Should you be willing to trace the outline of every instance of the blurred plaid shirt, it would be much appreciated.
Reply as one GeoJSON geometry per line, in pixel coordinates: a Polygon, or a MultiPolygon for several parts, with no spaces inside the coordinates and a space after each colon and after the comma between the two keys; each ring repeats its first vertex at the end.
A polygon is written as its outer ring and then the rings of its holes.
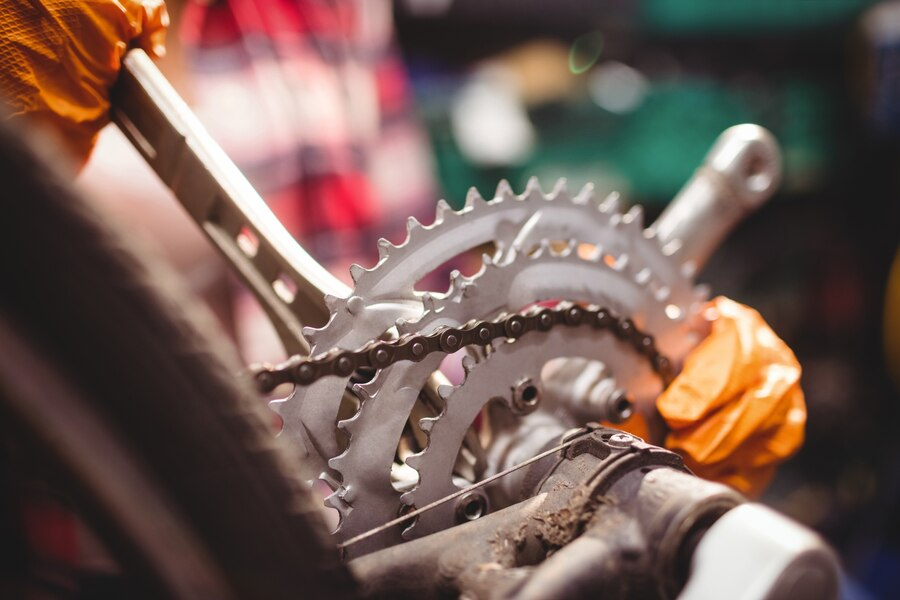
{"type": "Polygon", "coordinates": [[[430,223],[436,198],[429,144],[414,118],[408,81],[394,44],[390,1],[378,0],[224,0],[206,4],[193,0],[184,9],[181,32],[194,83],[194,110],[255,186],[285,225],[315,257],[343,277],[350,262],[371,266],[377,257],[376,238],[384,236],[396,242],[401,241],[407,216],[413,215],[430,223]]]}

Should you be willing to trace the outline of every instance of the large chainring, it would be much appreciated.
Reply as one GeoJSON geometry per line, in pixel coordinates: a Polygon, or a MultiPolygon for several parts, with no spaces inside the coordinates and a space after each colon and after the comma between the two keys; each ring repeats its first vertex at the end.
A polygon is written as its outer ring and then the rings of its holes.
{"type": "MultiPolygon", "coordinates": [[[[464,208],[457,213],[439,205],[435,223],[427,227],[410,220],[408,239],[398,247],[382,242],[380,262],[372,269],[352,268],[356,288],[347,299],[328,299],[333,316],[323,329],[308,332],[315,353],[332,349],[356,350],[375,340],[401,336],[427,335],[443,327],[458,327],[473,319],[487,320],[543,302],[564,300],[607,307],[617,315],[628,316],[677,365],[695,341],[687,323],[707,296],[705,288],[695,286],[689,269],[645,227],[639,206],[622,214],[616,195],[597,204],[589,186],[573,197],[561,182],[547,195],[533,179],[523,194],[516,197],[504,183],[489,202],[471,193],[464,208]],[[455,274],[446,294],[417,292],[416,283],[446,260],[490,242],[496,248],[477,274],[467,277],[455,274]]],[[[392,479],[403,462],[397,458],[399,441],[430,377],[441,367],[443,353],[430,354],[418,362],[397,362],[377,371],[372,381],[352,387],[361,401],[357,413],[336,425],[350,439],[346,448],[338,444],[335,425],[342,398],[354,369],[338,370],[297,389],[292,397],[272,405],[284,419],[284,434],[321,465],[320,470],[335,491],[325,503],[341,512],[338,536],[344,540],[393,518],[408,505],[421,506],[456,488],[451,469],[473,419],[491,398],[477,391],[484,384],[472,384],[474,372],[508,392],[522,378],[540,379],[543,364],[558,357],[589,359],[603,363],[615,380],[614,387],[647,408],[662,388],[639,353],[629,352],[599,336],[577,332],[568,342],[557,333],[548,333],[546,343],[506,342],[472,354],[479,360],[467,360],[468,378],[457,388],[441,388],[447,405],[427,414],[422,426],[430,438],[406,464],[417,471],[417,481],[398,490],[392,479]]],[[[452,510],[425,514],[403,534],[414,537],[454,525],[452,510]]],[[[354,552],[367,552],[402,539],[399,532],[355,547],[354,552]]]]}
{"type": "MultiPolygon", "coordinates": [[[[418,321],[433,301],[445,302],[455,291],[439,294],[416,291],[416,283],[453,257],[490,243],[495,247],[491,264],[504,267],[522,253],[531,254],[550,244],[576,242],[593,245],[599,259],[618,268],[620,275],[607,278],[640,286],[640,292],[628,299],[621,294],[622,306],[630,315],[632,306],[662,303],[666,310],[667,326],[649,332],[663,341],[690,345],[680,333],[704,291],[695,289],[690,270],[669,247],[665,252],[651,230],[644,230],[639,206],[621,214],[616,194],[598,204],[589,185],[576,195],[570,194],[561,180],[548,195],[533,178],[522,195],[515,195],[504,181],[498,186],[495,198],[485,202],[476,192],[470,192],[463,210],[453,211],[441,201],[433,225],[424,226],[410,219],[407,239],[397,247],[382,239],[379,244],[380,260],[373,269],[350,268],[356,285],[348,298],[326,298],[333,315],[323,329],[306,331],[315,355],[333,348],[355,349],[375,339],[393,335],[398,322],[418,321]]],[[[283,434],[319,472],[330,472],[333,477],[342,479],[342,473],[333,471],[328,460],[344,451],[334,430],[350,375],[325,378],[296,391],[290,398],[272,404],[284,421],[283,434]]],[[[571,287],[565,278],[550,276],[543,284],[543,299],[567,299],[563,291],[571,287]]],[[[492,308],[514,310],[542,298],[528,298],[526,293],[515,306],[504,300],[492,308]]],[[[468,318],[491,317],[476,310],[468,318]]],[[[666,350],[677,360],[683,351],[666,350]]]]}

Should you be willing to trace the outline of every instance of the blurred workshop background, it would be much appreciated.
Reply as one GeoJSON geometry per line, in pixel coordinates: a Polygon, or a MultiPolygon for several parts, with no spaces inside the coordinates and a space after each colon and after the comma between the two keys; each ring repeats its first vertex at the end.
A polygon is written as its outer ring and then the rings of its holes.
{"type": "MultiPolygon", "coordinates": [[[[518,192],[532,174],[549,190],[557,178],[566,177],[572,190],[592,181],[600,194],[617,189],[628,202],[645,205],[650,222],[688,179],[718,135],[729,126],[750,121],[770,128],[782,146],[785,176],[779,194],[732,235],[699,278],[714,290],[756,308],[795,351],[804,369],[803,384],[810,412],[804,450],[784,465],[763,500],[822,533],[839,551],[848,574],[845,598],[894,598],[900,588],[900,377],[890,369],[900,367],[900,316],[900,271],[889,277],[900,238],[900,3],[867,0],[400,0],[393,6],[396,41],[411,83],[410,100],[427,140],[419,166],[432,164],[436,187],[404,171],[381,175],[382,187],[401,191],[413,187],[460,206],[470,185],[490,197],[499,179],[507,178],[518,192]],[[884,299],[893,292],[893,307],[884,299]]],[[[170,55],[162,66],[190,101],[200,103],[189,74],[175,66],[187,51],[177,42],[182,3],[169,1],[174,23],[170,55]]],[[[103,145],[82,179],[118,205],[108,171],[125,172],[103,164],[103,145]]],[[[172,256],[183,255],[177,246],[204,244],[188,222],[167,228],[163,245],[172,256]]],[[[217,280],[215,258],[182,264],[202,293],[217,280]]],[[[402,227],[406,216],[397,210],[388,216],[402,227]]]]}
{"type": "Polygon", "coordinates": [[[399,10],[398,33],[435,152],[441,183],[450,198],[460,200],[471,183],[486,192],[503,176],[520,188],[533,173],[547,185],[565,176],[573,187],[592,180],[600,191],[620,190],[628,200],[657,213],[688,179],[719,132],[734,124],[753,121],[770,129],[782,145],[785,175],[780,193],[727,240],[700,278],[714,290],[757,308],[796,353],[804,369],[803,384],[809,406],[807,441],[801,452],[781,468],[764,499],[782,511],[822,532],[838,549],[850,576],[846,598],[893,597],[900,588],[900,458],[898,393],[886,370],[885,339],[900,332],[886,330],[885,296],[890,268],[899,241],[900,5],[862,0],[742,0],[559,1],[551,8],[539,1],[408,2],[399,10]]]}
{"type": "MultiPolygon", "coordinates": [[[[547,186],[564,176],[573,188],[592,180],[599,191],[618,190],[632,203],[644,204],[651,221],[691,175],[718,134],[730,125],[749,121],[770,128],[782,146],[785,174],[779,194],[729,238],[700,277],[715,291],[757,308],[794,350],[804,368],[803,383],[809,408],[807,442],[799,454],[783,466],[763,500],[824,534],[839,550],[849,575],[846,598],[889,598],[900,591],[900,396],[884,348],[895,348],[900,332],[885,304],[889,274],[900,237],[900,4],[867,0],[641,0],[560,0],[550,4],[534,0],[411,0],[398,6],[398,35],[435,153],[441,184],[449,199],[459,201],[470,184],[489,194],[498,179],[508,178],[518,190],[533,173],[547,186]]],[[[894,291],[892,311],[900,312],[900,297],[894,291]]]]}

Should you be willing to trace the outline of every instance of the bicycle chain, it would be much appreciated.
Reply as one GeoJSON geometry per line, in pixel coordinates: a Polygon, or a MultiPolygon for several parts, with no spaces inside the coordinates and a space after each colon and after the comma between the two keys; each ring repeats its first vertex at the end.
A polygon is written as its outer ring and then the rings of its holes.
{"type": "Polygon", "coordinates": [[[255,368],[252,374],[261,393],[268,393],[281,384],[288,383],[305,386],[329,375],[348,377],[360,368],[381,369],[405,360],[419,362],[433,352],[451,353],[471,345],[485,346],[499,338],[516,339],[533,330],[547,331],[557,326],[590,326],[599,330],[609,330],[620,340],[630,343],[637,352],[647,358],[653,370],[667,387],[675,375],[670,360],[658,351],[652,336],[639,330],[631,319],[616,316],[609,309],[593,305],[583,306],[565,302],[551,308],[536,306],[519,313],[505,315],[491,321],[471,321],[460,327],[442,327],[427,335],[409,335],[393,340],[374,341],[355,351],[335,349],[315,357],[294,356],[277,366],[263,365],[255,368]]]}

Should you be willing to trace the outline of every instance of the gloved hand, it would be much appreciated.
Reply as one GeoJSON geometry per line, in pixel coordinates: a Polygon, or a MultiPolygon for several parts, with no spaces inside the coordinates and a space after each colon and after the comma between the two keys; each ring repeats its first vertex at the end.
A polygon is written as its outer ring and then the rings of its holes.
{"type": "Polygon", "coordinates": [[[169,22],[163,0],[6,0],[0,13],[0,93],[12,116],[45,123],[57,130],[78,159],[86,161],[99,131],[109,120],[109,91],[116,79],[122,59],[130,44],[134,43],[153,56],[160,57],[164,54],[165,29],[169,22]]]}
{"type": "Polygon", "coordinates": [[[703,315],[711,324],[711,333],[689,354],[682,371],[657,401],[657,408],[671,430],[665,441],[666,447],[682,454],[688,467],[701,477],[726,483],[751,496],[759,494],[773,475],[775,466],[798,450],[804,439],[806,408],[799,382],[801,372],[800,365],[790,349],[773,332],[755,310],[720,296],[710,303],[703,315]]]}

